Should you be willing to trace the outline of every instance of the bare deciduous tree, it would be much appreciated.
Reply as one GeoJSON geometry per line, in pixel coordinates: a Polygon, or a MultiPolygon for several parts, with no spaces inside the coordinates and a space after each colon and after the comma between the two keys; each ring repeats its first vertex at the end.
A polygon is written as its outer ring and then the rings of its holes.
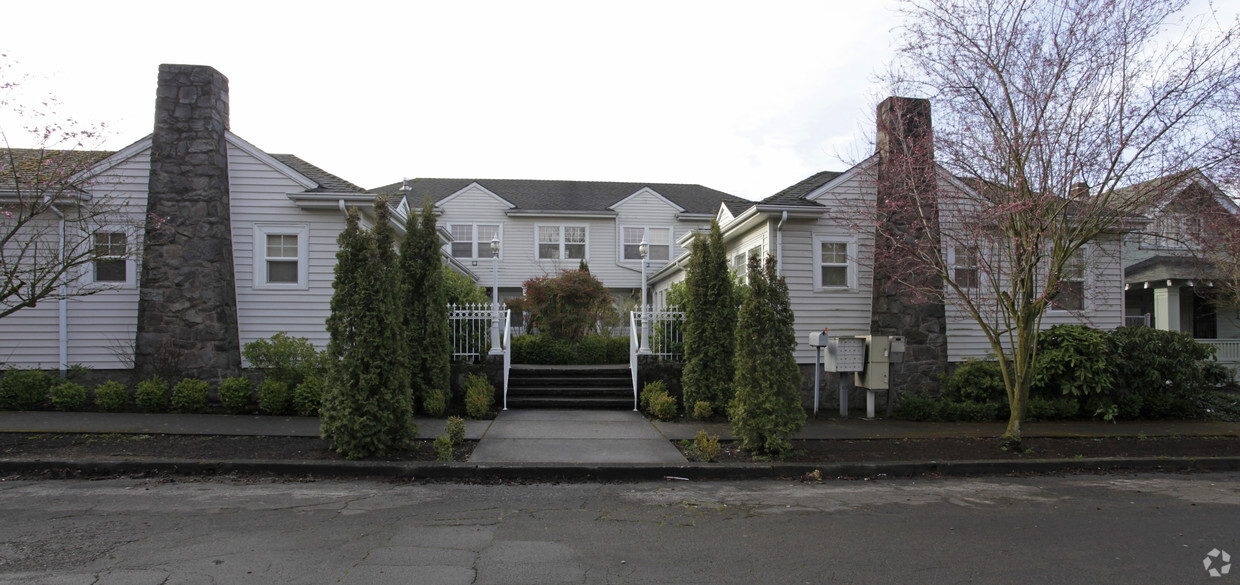
{"type": "MultiPolygon", "coordinates": [[[[977,323],[1001,363],[1012,413],[1001,443],[1018,446],[1041,324],[1047,309],[1082,310],[1083,248],[1137,227],[1131,222],[1164,194],[1154,189],[1135,196],[1121,187],[1189,168],[1209,169],[1236,159],[1240,120],[1240,27],[1205,15],[1183,20],[1184,0],[908,0],[901,9],[905,18],[898,58],[887,79],[898,93],[927,95],[935,106],[934,159],[955,176],[932,181],[907,180],[898,165],[921,165],[930,153],[905,152],[880,173],[875,279],[942,301],[977,323]]],[[[896,149],[917,149],[918,142],[895,144],[896,149]]]]}
{"type": "Polygon", "coordinates": [[[14,76],[12,64],[0,53],[0,111],[19,128],[11,132],[0,122],[0,319],[45,301],[92,294],[115,286],[118,264],[135,255],[135,235],[141,229],[136,220],[124,216],[122,207],[93,184],[90,169],[109,154],[87,149],[100,141],[102,128],[81,126],[70,119],[57,117],[58,102],[53,98],[32,98],[23,93],[23,78],[14,76]],[[30,148],[14,148],[10,139],[23,138],[30,148]],[[99,268],[107,272],[102,279],[92,272],[99,268]]]}

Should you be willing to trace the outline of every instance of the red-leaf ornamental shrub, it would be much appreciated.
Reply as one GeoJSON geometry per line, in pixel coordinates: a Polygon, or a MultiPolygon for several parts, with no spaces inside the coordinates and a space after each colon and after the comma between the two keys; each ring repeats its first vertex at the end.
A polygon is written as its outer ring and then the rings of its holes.
{"type": "Polygon", "coordinates": [[[530,313],[530,326],[553,337],[574,341],[580,340],[599,322],[615,318],[614,301],[601,282],[586,270],[565,270],[558,278],[538,277],[524,282],[526,293],[519,306],[530,313]]]}

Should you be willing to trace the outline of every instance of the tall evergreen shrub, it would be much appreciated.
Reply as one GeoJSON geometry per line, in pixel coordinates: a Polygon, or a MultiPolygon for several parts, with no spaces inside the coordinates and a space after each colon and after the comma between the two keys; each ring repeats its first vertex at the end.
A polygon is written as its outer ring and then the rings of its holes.
{"type": "Polygon", "coordinates": [[[712,220],[709,236],[696,235],[687,269],[685,288],[684,352],[686,361],[682,377],[685,404],[690,405],[705,401],[718,411],[732,398],[733,366],[736,339],[737,311],[733,285],[727,264],[726,253],[718,223],[712,220]]]}
{"type": "Polygon", "coordinates": [[[797,344],[788,289],[783,277],[778,274],[775,259],[768,255],[765,264],[757,257],[749,258],[750,293],[741,309],[736,331],[735,394],[729,410],[733,431],[745,450],[779,456],[791,450],[790,438],[802,428],[806,418],[799,396],[800,374],[793,353],[797,344]]]}
{"type": "Polygon", "coordinates": [[[404,329],[408,337],[408,348],[403,357],[409,372],[413,398],[425,405],[447,404],[450,397],[450,365],[452,354],[449,334],[446,289],[433,204],[428,200],[423,202],[420,218],[410,213],[406,225],[406,236],[400,248],[399,273],[404,286],[401,306],[404,329]]]}
{"type": "Polygon", "coordinates": [[[405,357],[405,337],[402,330],[401,289],[394,266],[393,236],[386,201],[376,203],[376,226],[373,233],[362,231],[356,210],[349,212],[346,228],[339,237],[332,310],[327,322],[330,339],[328,347],[331,369],[321,412],[323,437],[331,441],[333,449],[352,459],[386,454],[407,447],[417,434],[413,419],[405,357]]]}

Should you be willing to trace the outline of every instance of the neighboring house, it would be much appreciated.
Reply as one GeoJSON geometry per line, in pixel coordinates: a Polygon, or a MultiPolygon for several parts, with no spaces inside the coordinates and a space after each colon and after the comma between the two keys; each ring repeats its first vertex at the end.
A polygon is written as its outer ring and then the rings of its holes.
{"type": "Polygon", "coordinates": [[[375,194],[404,198],[408,208],[418,209],[428,200],[436,207],[439,225],[450,233],[453,240],[444,248],[455,260],[469,267],[482,287],[492,287],[494,263],[498,263],[499,294],[503,300],[521,296],[523,283],[534,277],[553,276],[586,262],[592,272],[616,298],[638,300],[642,279],[640,243],[645,240],[649,248],[648,274],[652,274],[683,253],[681,237],[707,226],[721,204],[737,206],[753,203],[704,186],[678,184],[535,180],[446,179],[419,178],[371,190],[375,194]],[[499,259],[492,259],[491,240],[499,241],[499,259]]]}
{"type": "Polygon", "coordinates": [[[1125,192],[1132,196],[1159,200],[1146,212],[1150,227],[1143,233],[1134,233],[1126,238],[1123,250],[1123,261],[1125,268],[1125,314],[1129,323],[1148,325],[1161,329],[1187,332],[1200,339],[1240,339],[1240,309],[1219,307],[1212,298],[1215,287],[1229,278],[1212,264],[1208,245],[1203,245],[1203,238],[1217,238],[1223,234],[1209,233],[1220,228],[1210,225],[1209,214],[1222,211],[1233,215],[1240,214],[1240,209],[1231,198],[1202,172],[1195,169],[1128,187],[1125,192]]]}
{"type": "MultiPolygon", "coordinates": [[[[799,341],[795,356],[806,378],[812,381],[816,350],[805,341],[809,333],[829,328],[830,336],[879,334],[907,336],[909,344],[905,382],[920,387],[934,384],[935,373],[944,371],[948,363],[986,356],[992,349],[974,321],[953,305],[927,307],[922,303],[875,295],[873,257],[875,231],[872,214],[878,194],[877,167],[886,155],[881,151],[848,170],[819,172],[761,201],[740,208],[730,205],[717,207],[717,216],[733,270],[743,271],[746,257],[756,254],[773,254],[788,285],[799,341]]],[[[1077,284],[1061,294],[1057,306],[1045,312],[1043,328],[1062,323],[1084,323],[1109,330],[1122,325],[1122,274],[1118,260],[1119,239],[1111,238],[1088,245],[1081,260],[1077,284]]],[[[653,275],[650,282],[656,298],[663,298],[672,283],[685,279],[684,260],[679,259],[653,275]]],[[[935,164],[938,191],[943,194],[969,190],[969,186],[935,164]]],[[[929,102],[891,97],[880,108],[880,118],[893,107],[924,108],[925,121],[929,124],[929,102]]],[[[946,249],[948,257],[958,271],[977,273],[977,263],[955,249],[946,249]]],[[[891,122],[885,127],[901,127],[891,122]]],[[[940,204],[940,212],[950,213],[940,204]]]]}
{"type": "Polygon", "coordinates": [[[239,365],[239,345],[283,331],[325,345],[338,235],[345,225],[343,210],[347,205],[370,211],[374,197],[359,187],[291,155],[268,154],[227,130],[227,80],[208,67],[163,65],[160,70],[159,96],[176,96],[178,90],[197,91],[188,80],[215,79],[201,91],[219,103],[196,110],[190,123],[170,105],[158,101],[155,133],[103,158],[87,171],[87,193],[94,202],[107,201],[115,207],[116,230],[97,233],[96,249],[117,251],[115,258],[98,260],[70,286],[104,285],[108,290],[68,300],[62,314],[55,302],[43,303],[0,320],[0,363],[13,367],[55,369],[75,364],[106,370],[132,368],[135,364],[135,339],[147,334],[156,347],[177,352],[186,370],[208,380],[231,373],[228,367],[208,361],[213,354],[224,353],[239,365]],[[218,297],[193,299],[177,297],[213,287],[199,280],[195,261],[223,267],[218,297]],[[187,127],[214,125],[213,139],[181,135],[167,126],[177,123],[187,127]],[[161,207],[154,222],[145,222],[154,183],[162,184],[161,207]],[[207,179],[195,164],[202,159],[214,162],[220,179],[207,179]],[[156,142],[175,154],[154,156],[156,142]],[[155,250],[158,245],[176,251],[177,257],[155,250]]]}

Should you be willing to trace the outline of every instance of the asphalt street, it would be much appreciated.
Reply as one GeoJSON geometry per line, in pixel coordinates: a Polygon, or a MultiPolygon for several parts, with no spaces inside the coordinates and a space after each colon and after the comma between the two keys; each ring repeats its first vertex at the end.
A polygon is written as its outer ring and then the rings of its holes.
{"type": "Polygon", "coordinates": [[[1038,583],[1240,583],[1240,566],[1232,571],[1225,557],[1240,553],[1240,474],[1085,475],[1056,477],[846,481],[665,482],[596,484],[483,485],[177,478],[42,481],[0,480],[0,584],[306,583],[550,584],[557,583],[1038,583]]]}

